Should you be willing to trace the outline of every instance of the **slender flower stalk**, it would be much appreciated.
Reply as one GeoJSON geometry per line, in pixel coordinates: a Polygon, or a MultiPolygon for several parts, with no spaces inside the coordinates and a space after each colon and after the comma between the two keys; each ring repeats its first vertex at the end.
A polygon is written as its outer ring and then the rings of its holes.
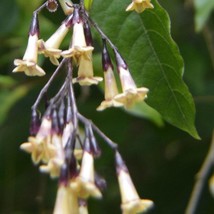
{"type": "MultiPolygon", "coordinates": [[[[133,214],[146,211],[153,206],[153,201],[145,199],[141,200],[133,184],[127,168],[118,151],[118,145],[109,138],[90,120],[79,113],[77,106],[73,87],[73,83],[77,82],[81,85],[87,85],[98,84],[103,78],[94,76],[92,54],[94,48],[90,25],[94,27],[98,32],[103,40],[102,63],[104,73],[105,91],[105,99],[97,109],[98,111],[112,106],[117,107],[122,106],[129,107],[135,102],[145,100],[148,90],[147,88],[137,88],[135,83],[124,60],[119,53],[116,47],[89,16],[84,7],[84,1],[80,0],[79,4],[73,4],[71,0],[47,0],[44,4],[35,11],[34,14],[29,34],[28,45],[22,60],[14,60],[16,67],[13,72],[24,71],[28,76],[43,75],[46,73],[37,65],[38,56],[38,52],[50,58],[51,62],[57,66],[56,69],[40,92],[35,102],[32,107],[32,116],[29,141],[20,145],[21,149],[31,154],[33,163],[38,164],[41,172],[49,173],[51,178],[58,178],[58,187],[55,205],[53,212],[55,214],[88,214],[87,201],[88,197],[102,198],[102,193],[107,187],[105,179],[98,175],[95,171],[94,163],[101,155],[101,151],[96,136],[101,137],[104,141],[116,154],[116,166],[122,201],[121,207],[123,214],[133,214]],[[47,41],[39,40],[39,31],[38,14],[45,6],[51,13],[57,9],[58,1],[63,10],[68,16],[58,29],[47,41]],[[113,66],[110,56],[108,52],[106,42],[113,50],[115,54],[117,67],[122,88],[122,93],[118,92],[117,82],[114,75],[113,66]],[[49,89],[58,74],[66,71],[66,76],[63,83],[60,88],[54,96],[50,97],[49,89]],[[65,37],[71,28],[73,33],[68,50],[61,51],[60,47],[65,37]],[[74,78],[73,71],[73,64],[78,69],[76,78],[74,78]],[[40,109],[41,105],[45,99],[45,108],[40,109]],[[85,131],[82,135],[81,127],[84,127],[85,131]],[[63,58],[60,62],[61,55],[63,58]]],[[[149,3],[150,0],[143,0],[149,3]]]]}
{"type": "Polygon", "coordinates": [[[28,44],[24,55],[22,60],[20,59],[15,59],[14,61],[14,65],[17,66],[17,67],[13,69],[13,72],[24,72],[26,75],[31,76],[41,76],[45,75],[45,73],[43,69],[37,65],[38,55],[38,45],[37,45],[39,34],[39,29],[38,14],[34,12],[33,16],[29,33],[28,42],[28,44]]]}

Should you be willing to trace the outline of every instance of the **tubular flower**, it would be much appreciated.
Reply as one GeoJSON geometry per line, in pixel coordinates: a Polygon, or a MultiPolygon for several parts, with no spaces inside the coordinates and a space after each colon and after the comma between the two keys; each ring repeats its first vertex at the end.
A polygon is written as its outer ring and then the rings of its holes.
{"type": "Polygon", "coordinates": [[[57,30],[45,43],[42,39],[38,41],[39,53],[43,53],[45,57],[49,57],[51,62],[55,65],[59,65],[59,63],[57,59],[60,58],[61,54],[62,51],[59,48],[64,38],[68,32],[70,27],[70,20],[72,17],[72,15],[68,17],[68,18],[57,30]]]}
{"type": "MultiPolygon", "coordinates": [[[[93,50],[89,51],[85,54],[84,53],[80,56],[79,61],[78,77],[74,79],[74,82],[79,82],[80,85],[87,85],[98,84],[104,78],[98,77],[94,77],[92,59],[92,51],[93,50]]],[[[90,28],[87,22],[85,22],[83,26],[85,42],[86,42],[87,47],[92,47],[93,43],[90,28]]]]}
{"type": "Polygon", "coordinates": [[[78,199],[76,195],[69,187],[70,186],[63,185],[65,184],[60,184],[58,188],[56,200],[54,209],[53,214],[79,214],[78,201],[78,199]]]}
{"type": "Polygon", "coordinates": [[[149,209],[153,207],[153,201],[146,199],[140,199],[138,194],[132,181],[127,168],[119,152],[116,152],[116,164],[118,179],[120,190],[122,201],[121,207],[123,214],[130,214],[141,213],[145,212],[149,209]]]}
{"type": "Polygon", "coordinates": [[[84,85],[88,86],[93,84],[97,84],[104,79],[101,77],[95,77],[93,72],[92,55],[92,51],[88,51],[87,53],[83,53],[80,57],[79,60],[78,77],[73,80],[74,83],[78,82],[79,84],[83,86],[84,85]]]}
{"type": "Polygon", "coordinates": [[[71,0],[59,0],[59,2],[63,10],[66,15],[71,15],[69,14],[73,13],[73,6],[72,8],[73,4],[71,0]]]}
{"type": "Polygon", "coordinates": [[[103,43],[102,60],[104,75],[105,90],[104,91],[105,95],[105,99],[96,110],[101,111],[109,107],[113,107],[111,106],[118,107],[123,106],[123,104],[119,102],[114,99],[117,94],[118,94],[118,90],[115,78],[113,71],[113,66],[107,49],[105,41],[103,43]]]}
{"type": "Polygon", "coordinates": [[[152,0],[132,0],[132,2],[126,9],[126,11],[130,11],[134,10],[138,13],[140,13],[144,11],[145,9],[149,8],[153,9],[154,7],[152,3],[150,1],[152,0]]]}
{"type": "Polygon", "coordinates": [[[124,104],[124,106],[128,108],[128,107],[132,106],[135,102],[143,101],[147,96],[149,89],[144,87],[138,88],[137,88],[135,83],[133,79],[125,62],[119,54],[120,53],[114,53],[116,54],[116,58],[118,69],[119,74],[123,93],[119,94],[115,96],[115,100],[124,104]]]}
{"type": "Polygon", "coordinates": [[[94,160],[89,143],[89,141],[86,141],[85,144],[86,144],[84,150],[80,171],[78,176],[71,180],[70,185],[71,189],[75,191],[79,198],[87,198],[90,196],[97,197],[95,198],[100,198],[103,196],[102,195],[95,183],[94,166],[94,160]]]}
{"type": "Polygon", "coordinates": [[[83,200],[84,199],[79,199],[79,214],[88,214],[88,212],[87,201],[83,200]]]}
{"type": "Polygon", "coordinates": [[[62,52],[61,55],[66,58],[73,57],[74,57],[77,62],[78,60],[78,59],[81,55],[86,54],[90,60],[90,53],[94,48],[91,46],[87,46],[86,43],[83,26],[83,23],[79,15],[79,9],[75,7],[73,15],[73,20],[72,22],[73,26],[73,30],[72,41],[70,49],[62,52]]]}
{"type": "Polygon", "coordinates": [[[65,159],[65,155],[62,142],[62,134],[60,128],[58,119],[58,115],[56,110],[55,108],[52,115],[52,119],[51,138],[51,142],[49,145],[49,149],[50,147],[53,152],[53,155],[48,157],[50,158],[47,160],[47,164],[40,166],[40,171],[44,172],[49,173],[51,177],[57,177],[60,175],[60,171],[65,159]]]}
{"type": "Polygon", "coordinates": [[[50,157],[54,156],[55,152],[55,150],[50,146],[51,138],[51,125],[52,123],[49,117],[44,117],[42,120],[42,122],[38,132],[34,138],[34,136],[30,136],[28,139],[28,142],[21,144],[20,148],[25,151],[29,153],[31,153],[32,161],[36,164],[37,164],[41,161],[45,162],[46,164],[50,157]]]}
{"type": "Polygon", "coordinates": [[[57,177],[60,175],[60,171],[62,164],[63,166],[64,160],[64,151],[62,145],[62,137],[59,135],[55,133],[52,136],[51,145],[49,146],[53,148],[52,149],[53,153],[56,153],[47,161],[49,162],[45,165],[41,165],[40,167],[40,171],[42,172],[49,173],[52,178],[57,177]]]}
{"type": "Polygon", "coordinates": [[[37,43],[38,41],[39,31],[38,18],[37,13],[34,13],[29,34],[28,43],[25,53],[22,60],[20,59],[15,59],[14,61],[14,65],[17,66],[17,67],[13,69],[13,72],[25,72],[26,75],[31,76],[41,76],[45,75],[45,73],[43,69],[39,66],[37,65],[38,53],[38,47],[37,43]]]}

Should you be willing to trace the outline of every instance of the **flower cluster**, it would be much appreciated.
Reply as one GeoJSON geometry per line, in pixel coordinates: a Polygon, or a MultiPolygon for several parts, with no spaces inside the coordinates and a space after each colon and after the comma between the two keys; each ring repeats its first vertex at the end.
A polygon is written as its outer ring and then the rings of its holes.
{"type": "Polygon", "coordinates": [[[91,19],[85,9],[82,1],[78,4],[74,4],[70,1],[66,0],[59,0],[60,5],[67,16],[61,25],[49,39],[45,41],[39,37],[39,26],[38,15],[41,10],[46,7],[49,11],[53,12],[58,8],[58,4],[56,0],[47,0],[39,9],[34,12],[29,33],[28,44],[23,59],[16,59],[13,63],[17,66],[12,72],[24,72],[29,76],[41,76],[45,75],[45,71],[37,64],[38,58],[38,54],[42,54],[50,59],[51,63],[57,66],[57,68],[39,94],[32,108],[32,113],[30,131],[30,136],[27,142],[21,144],[20,148],[30,154],[34,164],[39,166],[39,170],[44,173],[48,173],[53,178],[57,178],[59,182],[54,210],[53,214],[68,214],[66,213],[79,214],[88,213],[87,204],[88,197],[101,198],[106,187],[106,181],[95,171],[94,162],[101,156],[101,150],[96,139],[96,135],[99,135],[109,146],[115,154],[115,164],[122,202],[121,209],[124,214],[132,214],[146,211],[153,206],[152,200],[141,200],[134,186],[127,168],[118,150],[118,145],[112,141],[92,122],[79,113],[77,107],[72,84],[77,83],[88,86],[93,84],[97,84],[104,79],[105,89],[105,99],[96,110],[100,111],[112,106],[117,107],[123,106],[128,107],[139,101],[143,101],[147,97],[148,89],[144,87],[138,88],[135,83],[132,77],[127,64],[111,41],[91,19]],[[90,26],[92,26],[100,33],[103,42],[102,57],[102,62],[104,77],[94,76],[92,54],[94,49],[92,36],[90,26]],[[63,83],[57,93],[47,101],[45,110],[41,111],[39,109],[40,104],[53,81],[59,72],[64,70],[67,72],[63,83]],[[118,87],[111,58],[107,46],[107,42],[113,50],[120,83],[120,87],[118,87]],[[61,44],[67,34],[71,30],[72,36],[69,48],[65,50],[60,49],[61,44]],[[73,73],[74,68],[78,69],[76,78],[73,73]],[[81,129],[85,131],[81,135],[81,129]]]}

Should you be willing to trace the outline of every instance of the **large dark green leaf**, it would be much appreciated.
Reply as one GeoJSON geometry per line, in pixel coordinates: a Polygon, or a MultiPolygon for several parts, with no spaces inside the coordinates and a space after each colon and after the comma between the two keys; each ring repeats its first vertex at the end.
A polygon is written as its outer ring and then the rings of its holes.
{"type": "Polygon", "coordinates": [[[97,22],[104,31],[116,45],[121,53],[127,61],[134,78],[139,86],[145,86],[149,88],[150,92],[146,101],[148,104],[159,112],[165,120],[177,127],[187,132],[195,138],[199,138],[194,124],[195,116],[195,106],[191,95],[182,78],[184,66],[183,61],[176,44],[172,39],[170,33],[170,21],[168,16],[164,9],[156,1],[152,1],[155,8],[152,10],[146,10],[143,14],[138,14],[134,12],[125,12],[125,8],[131,1],[117,0],[107,1],[97,0],[94,1],[91,13],[92,18],[97,22]]]}

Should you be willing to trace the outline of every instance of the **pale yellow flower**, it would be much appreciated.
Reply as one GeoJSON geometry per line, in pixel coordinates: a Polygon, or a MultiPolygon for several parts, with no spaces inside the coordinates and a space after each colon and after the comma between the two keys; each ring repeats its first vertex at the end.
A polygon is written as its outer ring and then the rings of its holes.
{"type": "Polygon", "coordinates": [[[80,199],[79,202],[79,214],[88,214],[89,212],[88,211],[87,202],[82,199],[80,199]]]}
{"type": "Polygon", "coordinates": [[[94,159],[92,155],[86,151],[84,151],[82,161],[79,175],[75,178],[71,180],[70,185],[71,189],[81,198],[87,198],[90,196],[98,198],[101,198],[102,196],[102,195],[99,189],[96,187],[94,177],[94,159]]]}
{"type": "Polygon", "coordinates": [[[94,48],[91,46],[87,46],[86,44],[84,32],[83,25],[83,23],[81,22],[77,23],[75,23],[73,27],[72,43],[70,48],[69,49],[62,52],[61,55],[66,58],[73,57],[74,57],[77,62],[78,60],[78,59],[81,55],[86,54],[90,59],[90,53],[94,48]]]}
{"type": "Polygon", "coordinates": [[[76,195],[69,187],[62,184],[60,184],[58,188],[56,200],[54,209],[53,214],[79,214],[78,201],[78,199],[76,195]]]}
{"type": "Polygon", "coordinates": [[[154,206],[153,201],[146,199],[140,199],[140,198],[137,192],[129,174],[128,170],[119,153],[117,153],[116,156],[117,169],[118,179],[120,190],[122,202],[121,207],[123,214],[131,214],[142,213],[147,211],[154,206]]]}
{"type": "Polygon", "coordinates": [[[59,0],[59,2],[65,14],[68,15],[73,13],[73,6],[72,8],[73,4],[71,0],[59,0]]]}
{"type": "Polygon", "coordinates": [[[118,90],[114,74],[112,69],[110,65],[107,71],[104,71],[104,79],[105,87],[104,91],[105,95],[105,99],[96,110],[101,111],[109,107],[118,107],[123,106],[123,104],[119,102],[114,99],[117,94],[118,96],[118,90]]]}
{"type": "Polygon", "coordinates": [[[17,67],[13,69],[13,72],[24,72],[26,75],[31,76],[41,76],[45,75],[45,73],[43,69],[39,66],[37,65],[38,55],[38,48],[37,44],[38,40],[38,35],[36,34],[32,35],[30,34],[29,36],[28,43],[23,59],[15,59],[14,61],[14,65],[17,66],[17,67]]]}
{"type": "Polygon", "coordinates": [[[119,94],[115,96],[115,100],[119,102],[124,104],[124,106],[128,108],[132,106],[133,104],[137,102],[142,101],[147,97],[147,92],[148,94],[149,89],[144,87],[138,88],[137,88],[135,83],[128,69],[128,68],[119,67],[119,74],[122,87],[123,93],[119,94]]]}
{"type": "Polygon", "coordinates": [[[154,7],[152,3],[150,1],[152,0],[132,0],[132,2],[126,9],[126,11],[130,11],[134,10],[138,13],[140,13],[144,11],[145,9],[149,8],[153,9],[154,7]]]}
{"type": "Polygon", "coordinates": [[[45,163],[47,163],[51,157],[53,157],[55,154],[55,149],[51,144],[51,120],[45,117],[44,117],[42,121],[41,125],[37,134],[35,137],[32,137],[32,136],[28,138],[28,142],[21,144],[20,148],[25,151],[29,153],[31,153],[32,161],[36,164],[40,162],[41,161],[45,163]]]}
{"type": "Polygon", "coordinates": [[[97,84],[104,79],[102,77],[98,77],[94,76],[93,70],[92,55],[92,51],[88,51],[87,53],[83,53],[79,58],[79,63],[78,74],[77,78],[74,78],[73,81],[75,83],[79,82],[78,83],[83,86],[88,86],[93,84],[97,84]]]}
{"type": "Polygon", "coordinates": [[[62,51],[59,48],[62,42],[69,30],[69,26],[66,25],[66,22],[64,22],[50,38],[45,42],[42,40],[40,40],[38,41],[39,53],[43,53],[45,57],[49,57],[51,62],[55,65],[59,65],[58,58],[60,58],[61,54],[62,51]]]}
{"type": "Polygon", "coordinates": [[[51,136],[51,144],[49,147],[49,148],[51,147],[52,154],[47,162],[47,164],[45,165],[40,166],[40,171],[42,172],[49,173],[52,178],[57,177],[59,177],[61,168],[64,162],[65,157],[64,150],[62,143],[62,137],[59,135],[55,133],[51,136]]]}

